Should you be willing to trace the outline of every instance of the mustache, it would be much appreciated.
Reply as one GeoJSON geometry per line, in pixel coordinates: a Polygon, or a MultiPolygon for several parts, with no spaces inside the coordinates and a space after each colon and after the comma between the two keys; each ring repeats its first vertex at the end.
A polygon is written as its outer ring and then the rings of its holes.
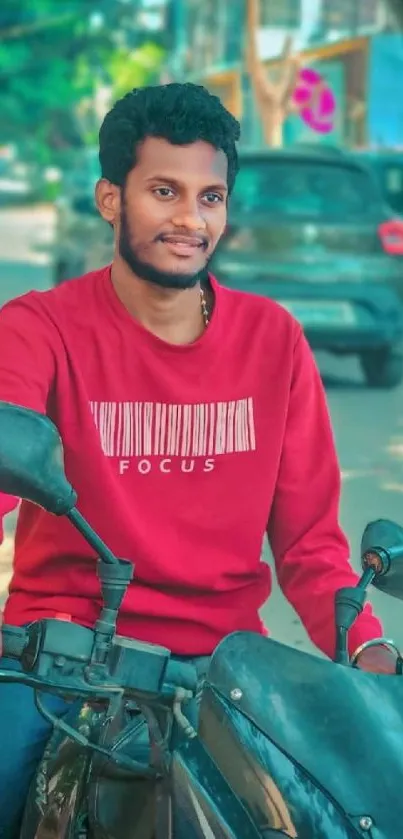
{"type": "MultiPolygon", "coordinates": [[[[134,274],[141,280],[166,289],[172,289],[183,290],[195,287],[198,282],[205,283],[208,281],[208,259],[201,270],[194,274],[162,271],[155,267],[138,253],[137,249],[131,242],[130,230],[126,214],[122,211],[121,218],[121,227],[119,241],[119,251],[120,255],[134,274]]],[[[153,241],[158,241],[159,236],[169,235],[174,236],[171,232],[166,232],[160,235],[153,241]]],[[[202,235],[204,241],[207,238],[202,235]]],[[[189,240],[188,231],[186,235],[189,240]]]]}

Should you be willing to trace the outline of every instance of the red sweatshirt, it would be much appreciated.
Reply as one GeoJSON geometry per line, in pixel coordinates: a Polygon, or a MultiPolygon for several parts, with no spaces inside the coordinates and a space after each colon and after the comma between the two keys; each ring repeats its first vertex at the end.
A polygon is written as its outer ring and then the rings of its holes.
{"type": "MultiPolygon", "coordinates": [[[[123,604],[118,629],[121,634],[168,646],[177,654],[209,654],[222,637],[235,630],[264,631],[258,612],[270,593],[270,569],[261,559],[262,542],[267,529],[282,590],[300,615],[313,641],[330,656],[334,648],[333,604],[336,588],[357,581],[349,564],[347,542],[338,525],[339,472],[321,379],[298,323],[273,301],[222,287],[211,277],[217,303],[209,326],[199,340],[188,346],[171,346],[148,332],[129,315],[114,292],[108,267],[44,292],[32,292],[6,305],[0,312],[0,398],[48,414],[58,427],[64,442],[66,474],[78,493],[78,508],[115,553],[135,562],[135,576],[123,604]]],[[[3,619],[16,625],[62,613],[87,626],[95,624],[101,606],[94,554],[71,524],[24,501],[20,512],[16,537],[15,570],[3,619]]],[[[381,627],[368,608],[352,632],[351,647],[381,634],[381,627]]],[[[3,496],[3,513],[11,500],[3,496]]]]}

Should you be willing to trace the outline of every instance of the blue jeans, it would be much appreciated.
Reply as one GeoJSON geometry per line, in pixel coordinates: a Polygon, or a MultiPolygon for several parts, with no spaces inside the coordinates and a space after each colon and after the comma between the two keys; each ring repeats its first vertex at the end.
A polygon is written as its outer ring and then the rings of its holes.
{"type": "MultiPolygon", "coordinates": [[[[35,706],[33,689],[21,684],[0,683],[0,839],[18,839],[20,825],[31,782],[43,754],[47,742],[52,732],[51,725],[40,715],[35,706]]],[[[62,717],[72,708],[71,704],[56,696],[48,695],[45,698],[46,706],[56,716],[62,717]]],[[[207,669],[208,657],[192,659],[202,679],[207,669]]],[[[4,658],[0,658],[0,669],[21,670],[17,662],[4,658]]],[[[139,732],[138,741],[142,760],[144,753],[145,738],[149,736],[145,725],[139,732]]]]}

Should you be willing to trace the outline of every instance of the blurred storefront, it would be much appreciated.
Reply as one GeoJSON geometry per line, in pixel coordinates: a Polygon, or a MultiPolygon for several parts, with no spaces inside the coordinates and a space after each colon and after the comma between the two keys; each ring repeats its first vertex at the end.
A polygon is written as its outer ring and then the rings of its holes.
{"type": "Polygon", "coordinates": [[[333,33],[344,36],[382,29],[388,26],[392,20],[389,10],[381,0],[356,0],[352,2],[348,0],[322,0],[319,15],[319,32],[323,33],[324,37],[332,37],[333,33]]]}
{"type": "Polygon", "coordinates": [[[401,81],[403,77],[403,38],[400,33],[375,36],[371,42],[369,52],[367,80],[368,101],[367,116],[367,138],[370,145],[403,149],[403,99],[401,93],[401,81]]]}
{"type": "MultiPolygon", "coordinates": [[[[275,71],[286,35],[293,36],[294,49],[301,57],[303,66],[317,69],[334,94],[336,105],[332,131],[321,134],[311,129],[295,114],[288,117],[284,129],[285,144],[305,141],[358,147],[377,144],[395,146],[403,143],[403,105],[398,88],[403,72],[403,38],[396,30],[394,21],[383,0],[319,0],[261,0],[260,28],[257,34],[260,54],[269,73],[275,71]]],[[[245,31],[245,0],[205,0],[202,5],[196,0],[175,0],[175,31],[181,35],[175,39],[173,53],[176,57],[176,76],[204,84],[221,98],[224,103],[242,122],[244,145],[258,146],[263,143],[262,132],[244,65],[245,44],[241,33],[245,31]]]]}

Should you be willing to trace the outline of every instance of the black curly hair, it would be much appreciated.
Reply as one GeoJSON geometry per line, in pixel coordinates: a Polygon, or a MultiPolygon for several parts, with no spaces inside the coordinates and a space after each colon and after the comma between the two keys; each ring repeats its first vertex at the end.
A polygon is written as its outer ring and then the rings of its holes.
{"type": "Polygon", "coordinates": [[[99,132],[99,156],[102,176],[117,186],[124,186],[128,174],[135,165],[137,146],[148,137],[160,137],[175,145],[185,145],[202,140],[225,153],[228,161],[228,189],[231,194],[238,169],[238,158],[236,144],[240,136],[240,126],[237,120],[228,112],[219,99],[202,86],[189,83],[171,83],[166,85],[135,88],[117,101],[105,117],[99,132]]]}

